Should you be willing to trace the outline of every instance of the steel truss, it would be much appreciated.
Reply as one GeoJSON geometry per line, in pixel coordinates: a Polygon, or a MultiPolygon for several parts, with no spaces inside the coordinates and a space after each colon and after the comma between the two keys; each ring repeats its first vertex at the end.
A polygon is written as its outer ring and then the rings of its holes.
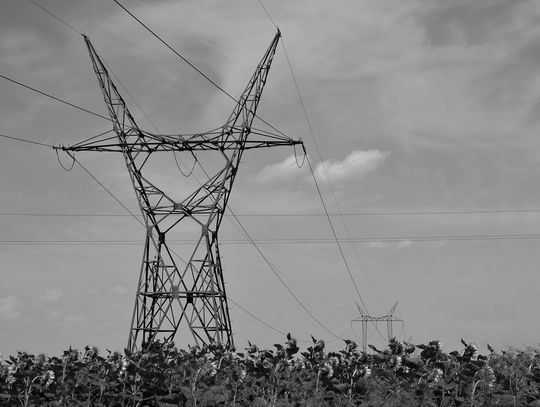
{"type": "Polygon", "coordinates": [[[360,317],[352,320],[351,323],[356,322],[361,322],[362,334],[362,349],[364,353],[367,351],[368,323],[369,322],[376,324],[379,322],[386,322],[387,328],[387,338],[389,342],[393,337],[393,322],[403,322],[403,320],[395,318],[393,315],[397,306],[397,301],[387,314],[383,316],[377,317],[371,316],[364,312],[361,307],[357,303],[357,307],[360,313],[360,317]]]}
{"type": "Polygon", "coordinates": [[[301,141],[264,131],[251,129],[280,36],[278,31],[224,125],[214,130],[198,134],[168,135],[154,134],[140,129],[88,37],[83,36],[117,135],[57,148],[69,152],[89,151],[122,153],[134,188],[146,227],[146,238],[128,344],[128,349],[139,349],[156,340],[172,341],[182,324],[186,325],[197,344],[221,343],[227,346],[234,346],[218,241],[218,232],[244,150],[258,148],[301,144],[301,141]],[[145,177],[145,168],[151,155],[160,152],[193,152],[213,150],[224,160],[224,166],[181,202],[176,201],[145,177]],[[188,259],[182,261],[166,238],[172,229],[188,222],[195,223],[198,235],[188,259]]]}

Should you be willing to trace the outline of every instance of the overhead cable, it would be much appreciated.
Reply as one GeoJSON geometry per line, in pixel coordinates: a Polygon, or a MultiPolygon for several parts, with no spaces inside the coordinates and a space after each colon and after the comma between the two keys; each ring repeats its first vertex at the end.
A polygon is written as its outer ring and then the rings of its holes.
{"type": "Polygon", "coordinates": [[[321,200],[323,207],[328,219],[330,228],[342,258],[347,271],[355,289],[358,296],[364,308],[367,313],[367,308],[365,303],[360,293],[359,289],[350,269],[349,265],[345,257],[343,250],[332,222],[331,221],[330,217],[320,189],[316,179],[314,171],[312,167],[311,161],[306,153],[308,166],[315,183],[316,189],[321,200]]]}
{"type": "Polygon", "coordinates": [[[111,121],[111,119],[87,109],[52,95],[43,91],[42,91],[13,79],[2,74],[0,74],[0,77],[9,81],[47,97],[67,105],[77,109],[109,121],[111,121]]]}
{"type": "MultiPolygon", "coordinates": [[[[136,16],[117,0],[112,0],[127,13],[136,21],[157,39],[182,60],[207,80],[214,86],[223,93],[236,103],[239,103],[238,100],[218,84],[186,58],[177,51],[171,46],[161,37],[136,16]]],[[[287,135],[275,127],[259,116],[254,115],[265,124],[280,134],[285,136],[287,135]]]]}
{"type": "MultiPolygon", "coordinates": [[[[471,241],[484,240],[488,241],[495,240],[535,240],[540,239],[540,234],[501,234],[499,235],[451,235],[429,236],[410,236],[388,237],[369,237],[346,239],[348,240],[340,239],[342,241],[356,243],[393,243],[406,241],[415,242],[465,241],[471,241]]],[[[26,240],[1,240],[0,243],[7,245],[31,244],[46,245],[62,244],[83,245],[101,245],[108,244],[123,245],[127,246],[141,243],[136,240],[26,240]]],[[[230,239],[220,240],[220,245],[243,245],[256,243],[258,245],[324,244],[335,244],[335,240],[331,238],[326,239],[268,239],[264,240],[258,239],[250,241],[251,240],[230,239]]],[[[194,244],[198,242],[194,240],[171,240],[170,243],[182,245],[187,244],[194,244]]]]}
{"type": "Polygon", "coordinates": [[[276,29],[279,29],[276,23],[270,14],[267,9],[264,5],[262,1],[263,0],[258,0],[259,3],[263,9],[269,19],[276,29]]]}
{"type": "Polygon", "coordinates": [[[268,259],[257,245],[254,240],[244,227],[238,220],[232,210],[231,213],[242,229],[244,233],[248,238],[250,243],[253,245],[260,255],[264,260],[270,269],[289,293],[301,308],[322,328],[328,333],[335,338],[340,338],[330,330],[308,309],[292,291],[288,286],[280,275],[276,268],[272,265],[268,259]]]}
{"type": "MultiPolygon", "coordinates": [[[[270,329],[285,336],[288,334],[283,331],[281,330],[276,328],[258,317],[244,307],[239,304],[235,301],[229,296],[228,295],[228,300],[238,308],[251,317],[270,329]]],[[[303,339],[298,339],[299,341],[303,342],[307,342],[309,341],[301,340],[303,339]]]]}
{"type": "Polygon", "coordinates": [[[33,0],[29,0],[30,2],[51,16],[75,32],[82,35],[82,33],[71,25],[62,19],[46,8],[35,1],[33,0]]]}
{"type": "MultiPolygon", "coordinates": [[[[460,215],[483,214],[509,214],[532,213],[540,213],[540,209],[510,209],[506,210],[481,210],[447,211],[389,212],[346,212],[341,214],[344,216],[381,216],[417,216],[424,215],[428,216],[437,215],[460,215]]],[[[127,214],[117,213],[53,213],[31,212],[0,212],[0,216],[36,216],[65,217],[63,216],[75,217],[79,216],[84,217],[90,216],[97,217],[120,217],[131,216],[127,214]]],[[[236,213],[236,217],[240,218],[243,217],[296,217],[300,218],[307,217],[326,217],[325,213],[236,213]]],[[[12,138],[16,140],[52,147],[51,145],[36,142],[7,136],[0,135],[0,137],[12,138]]],[[[329,216],[338,216],[340,214],[329,212],[329,216]]],[[[233,217],[229,214],[224,215],[228,217],[233,217]]]]}
{"type": "MultiPolygon", "coordinates": [[[[354,286],[358,296],[367,313],[367,308],[358,288],[338,239],[323,198],[318,185],[310,162],[304,147],[304,160],[307,159],[310,170],[312,174],[328,221],[333,233],[341,255],[350,278],[354,286]]],[[[316,146],[321,160],[322,162],[322,157],[316,141],[312,126],[298,85],[283,39],[281,43],[285,54],[286,58],[293,80],[304,114],[309,130],[316,146]]],[[[264,5],[262,0],[257,0],[274,26],[279,30],[278,26],[264,5]]],[[[341,213],[335,194],[331,185],[330,180],[327,175],[328,182],[332,190],[338,211],[341,213]]],[[[354,247],[358,260],[367,277],[364,266],[360,259],[355,247],[354,247]]],[[[300,167],[304,165],[299,165],[295,151],[296,164],[300,167]]],[[[349,235],[349,232],[345,225],[346,230],[349,235]]],[[[370,285],[374,288],[370,281],[370,285]]],[[[342,218],[343,223],[345,223],[342,218]]]]}
{"type": "MultiPolygon", "coordinates": [[[[311,135],[317,151],[321,164],[332,194],[335,204],[348,237],[350,237],[350,233],[347,225],[341,213],[341,209],[339,204],[332,184],[330,179],[316,139],[302,95],[293,70],[292,65],[285,46],[285,42],[283,40],[282,45],[293,81],[296,89],[309,131],[311,135]]],[[[317,182],[309,157],[307,157],[310,170],[314,181],[329,224],[336,239],[336,243],[339,249],[342,258],[350,278],[354,286],[361,303],[367,313],[369,313],[366,304],[361,295],[355,280],[352,274],[348,263],[336,234],[323,197],[317,182]]],[[[360,266],[370,286],[380,300],[384,305],[384,302],[372,283],[355,245],[353,245],[353,249],[360,266]]],[[[373,325],[381,338],[383,337],[376,324],[373,325]]]]}
{"type": "Polygon", "coordinates": [[[82,163],[73,156],[74,161],[97,183],[120,205],[139,223],[144,226],[145,226],[144,222],[139,219],[132,211],[117,198],[109,189],[90,172],[82,163]]]}
{"type": "Polygon", "coordinates": [[[53,148],[53,146],[49,144],[34,141],[17,137],[0,134],[0,138],[1,137],[27,143],[43,146],[53,148]]]}
{"type": "MultiPolygon", "coordinates": [[[[282,45],[291,74],[299,99],[309,131],[311,135],[319,157],[322,166],[339,214],[348,236],[351,235],[343,218],[339,204],[333,187],[327,172],[315,135],[297,80],[289,57],[285,45],[284,41],[282,41],[282,45]]],[[[348,263],[338,239],[331,219],[322,194],[317,181],[310,159],[306,154],[308,165],[326,216],[331,229],[334,236],[347,271],[362,305],[367,313],[369,312],[365,303],[361,295],[356,282],[353,276],[348,263]]],[[[370,285],[379,298],[381,298],[371,283],[364,266],[356,249],[356,247],[354,247],[357,259],[370,285]]]]}

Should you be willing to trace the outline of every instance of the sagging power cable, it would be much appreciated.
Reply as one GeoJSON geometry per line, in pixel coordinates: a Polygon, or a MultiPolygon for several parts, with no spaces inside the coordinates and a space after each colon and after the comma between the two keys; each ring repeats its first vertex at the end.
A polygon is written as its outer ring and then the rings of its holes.
{"type": "Polygon", "coordinates": [[[270,269],[293,298],[302,309],[324,330],[328,333],[335,338],[342,339],[330,330],[312,313],[294,293],[288,286],[280,275],[280,274],[277,270],[268,259],[257,245],[254,240],[244,227],[239,221],[234,213],[230,211],[237,222],[242,229],[244,233],[248,238],[251,244],[253,245],[270,269]]]}
{"type": "Polygon", "coordinates": [[[2,74],[0,74],[0,77],[25,88],[33,91],[47,97],[72,107],[90,114],[108,121],[113,121],[107,117],[75,104],[54,96],[50,94],[25,84],[2,74]]]}
{"type": "Polygon", "coordinates": [[[118,198],[114,194],[98,179],[74,156],[72,156],[75,162],[97,183],[122,207],[140,224],[145,227],[146,227],[145,223],[136,215],[118,198]]]}
{"type": "MultiPolygon", "coordinates": [[[[183,61],[187,64],[208,81],[219,90],[236,103],[238,104],[240,102],[238,100],[213,80],[206,74],[186,58],[177,51],[170,45],[160,36],[136,16],[117,0],[112,0],[128,14],[151,34],[170,50],[183,61]]],[[[287,137],[285,133],[281,131],[256,114],[255,113],[255,117],[281,135],[287,137]]]]}
{"type": "MultiPolygon", "coordinates": [[[[322,155],[318,146],[315,136],[297,81],[286,49],[284,39],[281,43],[285,54],[286,58],[301,105],[309,130],[317,150],[321,162],[337,208],[341,219],[348,237],[350,238],[350,233],[345,222],[332,185],[322,158],[322,155]]],[[[335,237],[339,250],[349,275],[357,292],[359,298],[367,314],[368,312],[366,305],[360,293],[340,244],[339,240],[335,237]]],[[[368,276],[364,265],[359,256],[356,246],[352,246],[362,270],[365,275],[367,280],[371,287],[383,304],[385,303],[375,289],[368,276]]],[[[314,178],[320,198],[324,208],[327,219],[335,236],[335,231],[323,198],[319,188],[310,163],[308,158],[309,166],[314,178]]],[[[261,6],[274,26],[278,29],[274,20],[262,2],[262,0],[258,0],[261,6]]],[[[383,337],[375,323],[374,325],[381,339],[383,337]]]]}
{"type": "MultiPolygon", "coordinates": [[[[350,269],[350,268],[338,238],[320,189],[316,179],[312,165],[304,147],[304,154],[314,181],[329,224],[347,271],[362,305],[367,313],[367,307],[360,293],[359,289],[350,269]]],[[[296,78],[288,53],[286,49],[284,39],[281,43],[286,59],[299,99],[306,121],[309,130],[317,150],[321,162],[323,162],[322,155],[318,146],[308,113],[301,93],[296,78]]],[[[257,0],[274,26],[278,28],[276,23],[264,5],[262,0],[257,0]]],[[[330,184],[336,205],[341,216],[341,212],[336,197],[325,167],[323,166],[324,170],[329,184],[330,184]]],[[[298,166],[297,156],[295,150],[295,157],[298,166]]]]}
{"type": "Polygon", "coordinates": [[[33,0],[29,0],[30,2],[60,22],[70,29],[79,34],[82,35],[82,33],[64,20],[59,17],[43,6],[39,4],[35,1],[33,0]]]}

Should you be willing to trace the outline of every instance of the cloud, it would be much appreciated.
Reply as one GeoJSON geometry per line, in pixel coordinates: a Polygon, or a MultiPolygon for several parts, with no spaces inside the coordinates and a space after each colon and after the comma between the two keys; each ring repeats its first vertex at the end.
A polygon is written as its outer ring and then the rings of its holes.
{"type": "Polygon", "coordinates": [[[20,310],[22,303],[17,297],[13,296],[9,296],[4,298],[0,298],[0,319],[5,320],[12,320],[17,319],[20,315],[20,310]]]}
{"type": "Polygon", "coordinates": [[[56,288],[52,288],[39,297],[39,301],[43,304],[54,304],[60,301],[60,300],[63,296],[63,291],[60,289],[56,288]]]}
{"type": "MultiPolygon", "coordinates": [[[[281,162],[271,164],[263,168],[256,177],[256,180],[260,182],[269,182],[279,180],[283,180],[289,178],[295,177],[303,172],[298,168],[297,159],[295,155],[291,155],[281,162]]],[[[303,158],[298,157],[298,163],[300,164],[302,159],[303,158]]]]}
{"type": "MultiPolygon", "coordinates": [[[[373,149],[362,151],[358,150],[351,153],[342,161],[328,160],[318,164],[315,169],[315,174],[318,179],[325,179],[327,173],[332,182],[352,177],[361,177],[383,165],[390,152],[373,149]]],[[[292,155],[280,162],[271,164],[265,167],[256,175],[255,179],[260,182],[269,182],[294,178],[305,173],[307,166],[297,168],[303,158],[292,155]]]]}
{"type": "Polygon", "coordinates": [[[326,178],[326,174],[332,182],[348,178],[353,176],[360,177],[374,170],[383,165],[389,154],[387,151],[371,150],[372,149],[364,151],[354,151],[347,156],[343,161],[328,160],[318,164],[315,170],[316,177],[320,179],[326,178]]]}

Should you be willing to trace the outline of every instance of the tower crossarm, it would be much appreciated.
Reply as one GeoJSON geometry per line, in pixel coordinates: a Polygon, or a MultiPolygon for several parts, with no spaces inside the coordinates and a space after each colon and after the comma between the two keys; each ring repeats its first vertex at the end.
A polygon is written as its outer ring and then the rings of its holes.
{"type": "Polygon", "coordinates": [[[234,108],[224,125],[212,130],[202,133],[171,135],[157,134],[141,130],[132,115],[127,108],[125,102],[110,77],[107,68],[95,50],[88,37],[83,35],[93,64],[94,70],[99,80],[113,125],[113,129],[117,136],[103,136],[69,146],[58,146],[54,148],[66,151],[126,152],[126,150],[133,154],[144,153],[181,151],[199,151],[212,150],[216,151],[241,150],[279,146],[290,146],[303,143],[301,140],[295,140],[282,134],[254,129],[252,125],[276,50],[281,34],[278,30],[234,108]]]}
{"type": "Polygon", "coordinates": [[[284,136],[272,134],[268,134],[252,129],[250,139],[240,140],[228,137],[227,130],[221,129],[199,134],[177,135],[161,135],[151,133],[134,128],[130,135],[136,134],[140,137],[132,137],[120,142],[116,136],[97,139],[69,146],[55,146],[54,149],[77,152],[82,151],[115,152],[122,152],[127,146],[133,153],[144,152],[207,151],[213,150],[217,151],[238,150],[239,148],[244,150],[267,147],[288,146],[303,144],[302,140],[297,140],[284,136]]]}

